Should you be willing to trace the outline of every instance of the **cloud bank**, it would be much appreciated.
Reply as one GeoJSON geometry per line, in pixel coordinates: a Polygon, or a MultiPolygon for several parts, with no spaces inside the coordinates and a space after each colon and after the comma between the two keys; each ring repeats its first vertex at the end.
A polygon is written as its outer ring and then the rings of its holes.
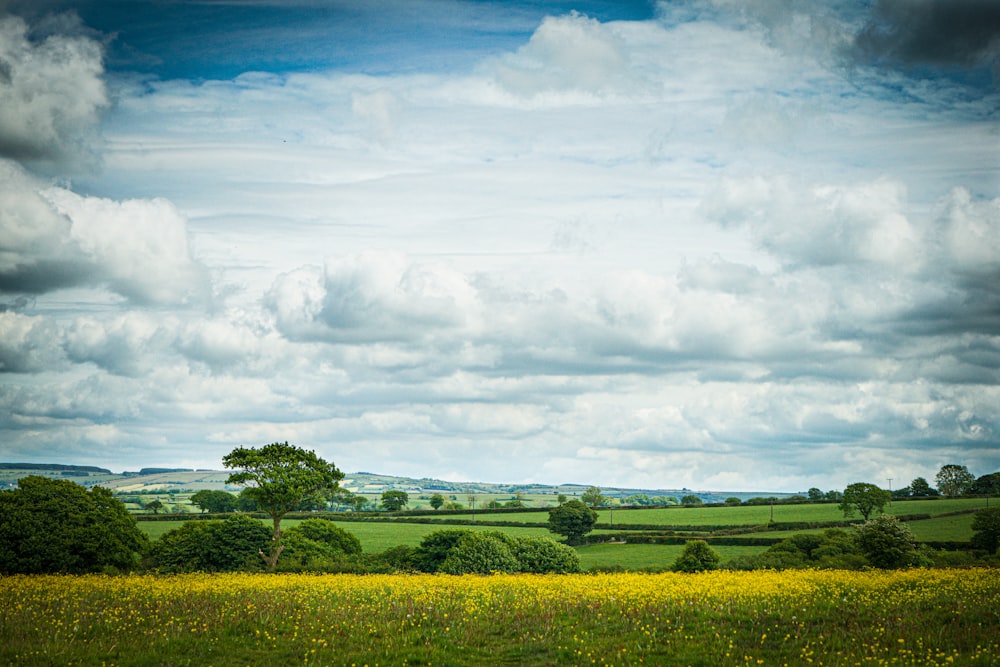
{"type": "Polygon", "coordinates": [[[4,18],[6,62],[20,62],[0,84],[76,98],[68,111],[27,94],[0,127],[0,227],[0,400],[3,458],[97,463],[115,468],[163,464],[214,467],[232,447],[286,439],[317,450],[344,469],[463,479],[591,483],[629,486],[791,490],[930,475],[955,461],[983,475],[999,466],[1000,198],[996,189],[995,90],[971,75],[991,60],[988,9],[923,2],[912,17],[885,1],[868,14],[838,5],[718,1],[667,7],[646,20],[601,20],[565,11],[545,18],[516,46],[470,51],[452,65],[420,71],[390,56],[374,70],[250,71],[231,79],[158,79],[103,70],[95,37],[53,35],[39,41],[22,19],[4,18]],[[939,54],[924,29],[939,12],[949,13],[940,37],[972,31],[969,54],[939,54]],[[54,181],[50,169],[99,149],[101,169],[54,181]],[[949,69],[898,70],[917,61],[949,69]],[[43,67],[57,52],[70,67],[43,67]],[[975,14],[982,33],[962,21],[975,14]]]}

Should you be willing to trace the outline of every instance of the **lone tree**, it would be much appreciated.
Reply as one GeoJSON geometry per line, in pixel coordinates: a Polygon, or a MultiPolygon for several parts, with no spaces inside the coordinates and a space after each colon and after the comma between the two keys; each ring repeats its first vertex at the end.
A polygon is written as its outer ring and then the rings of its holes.
{"type": "Polygon", "coordinates": [[[974,534],[972,538],[972,543],[974,547],[985,550],[989,553],[996,553],[1000,544],[1000,508],[995,507],[980,510],[973,516],[972,527],[974,534]]]}
{"type": "Polygon", "coordinates": [[[950,496],[959,496],[964,495],[970,491],[976,481],[975,476],[969,472],[965,465],[949,464],[943,466],[936,475],[936,481],[938,489],[943,495],[950,496]]]}
{"type": "Polygon", "coordinates": [[[891,500],[891,493],[871,483],[854,483],[846,487],[843,493],[843,497],[839,507],[843,512],[845,517],[852,517],[857,510],[867,522],[873,513],[881,513],[886,503],[891,500]]]}
{"type": "Polygon", "coordinates": [[[398,511],[408,504],[408,495],[405,491],[397,490],[390,490],[383,492],[381,498],[381,503],[384,509],[391,511],[398,511]]]}
{"type": "Polygon", "coordinates": [[[258,507],[269,514],[273,523],[273,533],[270,554],[260,553],[269,570],[273,571],[283,548],[279,543],[281,536],[280,523],[283,516],[309,499],[328,498],[339,489],[338,482],[345,476],[341,471],[315,454],[285,442],[268,444],[260,448],[236,448],[222,460],[226,468],[239,470],[228,477],[227,484],[248,485],[243,493],[256,502],[258,507]]]}
{"type": "Polygon", "coordinates": [[[916,477],[909,485],[911,497],[929,497],[939,495],[938,491],[930,486],[926,479],[922,477],[916,477]]]}
{"type": "Polygon", "coordinates": [[[579,500],[591,508],[597,508],[597,507],[609,504],[609,498],[603,496],[600,488],[595,486],[591,486],[582,493],[579,500]]]}
{"type": "Polygon", "coordinates": [[[445,503],[443,495],[435,493],[431,496],[430,500],[430,504],[433,509],[436,510],[440,509],[445,503]]]}
{"type": "Polygon", "coordinates": [[[159,500],[157,499],[145,504],[144,509],[152,511],[154,515],[164,508],[164,504],[159,500]]]}
{"type": "Polygon", "coordinates": [[[596,511],[588,507],[583,503],[577,500],[571,500],[549,511],[548,527],[551,532],[565,536],[568,543],[574,543],[592,530],[598,516],[596,511]]]}

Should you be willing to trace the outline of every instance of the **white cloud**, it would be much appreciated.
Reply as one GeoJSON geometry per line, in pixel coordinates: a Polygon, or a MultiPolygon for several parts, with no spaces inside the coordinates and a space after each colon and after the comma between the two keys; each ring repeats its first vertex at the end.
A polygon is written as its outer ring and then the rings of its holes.
{"type": "Polygon", "coordinates": [[[0,109],[0,157],[43,163],[73,162],[85,156],[100,114],[109,104],[103,77],[101,45],[90,38],[61,35],[53,35],[41,40],[31,40],[28,36],[28,26],[20,17],[0,17],[0,97],[4,102],[0,109]]]}
{"type": "Polygon", "coordinates": [[[107,281],[112,290],[138,303],[151,304],[180,304],[206,301],[210,296],[207,270],[192,256],[185,219],[171,203],[162,199],[115,201],[99,198],[81,196],[63,188],[51,188],[40,193],[59,213],[71,221],[70,239],[107,281]]]}

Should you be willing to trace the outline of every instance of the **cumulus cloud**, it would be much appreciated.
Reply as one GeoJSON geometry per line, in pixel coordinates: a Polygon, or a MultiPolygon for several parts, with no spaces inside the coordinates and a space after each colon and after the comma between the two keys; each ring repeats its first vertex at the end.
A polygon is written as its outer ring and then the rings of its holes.
{"type": "Polygon", "coordinates": [[[278,328],[294,339],[353,342],[378,341],[416,341],[428,334],[461,328],[472,322],[477,307],[475,290],[464,275],[445,266],[410,262],[403,254],[368,252],[360,255],[329,260],[322,271],[317,268],[305,267],[279,277],[267,294],[266,303],[275,315],[278,328]]]}
{"type": "Polygon", "coordinates": [[[707,216],[725,225],[746,224],[761,245],[787,261],[812,265],[867,263],[895,268],[905,271],[918,269],[922,259],[918,233],[906,215],[906,191],[903,184],[887,179],[850,186],[834,185],[802,186],[785,177],[757,175],[743,178],[724,178],[703,204],[707,216]]]}
{"type": "Polygon", "coordinates": [[[209,296],[208,274],[204,266],[192,256],[186,220],[171,203],[163,199],[114,201],[107,199],[81,196],[63,188],[50,188],[41,193],[57,212],[71,221],[70,239],[100,272],[112,290],[140,304],[180,304],[206,301],[209,296]]]}
{"type": "Polygon", "coordinates": [[[27,22],[17,17],[0,17],[0,97],[5,101],[0,108],[0,157],[45,164],[71,163],[86,155],[89,143],[94,139],[99,116],[109,102],[103,78],[102,49],[100,44],[90,37],[55,34],[39,39],[31,39],[27,22]]]}

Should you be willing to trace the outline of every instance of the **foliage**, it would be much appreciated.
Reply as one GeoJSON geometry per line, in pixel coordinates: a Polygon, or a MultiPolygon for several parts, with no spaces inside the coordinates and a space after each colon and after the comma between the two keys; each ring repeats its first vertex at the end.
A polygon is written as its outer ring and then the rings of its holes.
{"type": "Polygon", "coordinates": [[[438,571],[449,574],[489,574],[499,572],[512,573],[518,571],[518,561],[511,551],[506,540],[496,533],[472,532],[460,538],[454,547],[450,549],[438,571]]]}
{"type": "Polygon", "coordinates": [[[1000,621],[996,614],[1000,580],[994,573],[921,569],[890,572],[793,571],[789,572],[708,572],[696,577],[678,573],[550,576],[510,575],[489,578],[380,575],[361,577],[305,577],[294,575],[235,574],[116,577],[11,577],[0,588],[0,664],[214,664],[220,667],[253,664],[349,664],[522,665],[526,667],[598,663],[612,667],[632,665],[780,665],[831,664],[958,666],[995,665],[1000,661],[1000,621]]]}
{"type": "Polygon", "coordinates": [[[580,502],[592,508],[603,506],[609,504],[610,500],[603,495],[600,488],[595,486],[590,486],[580,495],[580,502]]]}
{"type": "Polygon", "coordinates": [[[814,501],[819,501],[824,499],[824,495],[822,490],[816,487],[811,487],[807,492],[807,496],[809,500],[814,501]]]}
{"type": "Polygon", "coordinates": [[[703,504],[702,499],[696,495],[691,494],[681,497],[681,505],[686,506],[699,506],[703,504]]]}
{"type": "Polygon", "coordinates": [[[864,519],[868,520],[873,513],[881,513],[886,504],[891,500],[891,494],[875,485],[868,483],[852,483],[844,490],[842,500],[839,506],[845,517],[851,517],[856,512],[860,513],[864,519]]]}
{"type": "Polygon", "coordinates": [[[153,544],[146,564],[148,569],[166,573],[192,572],[196,571],[213,572],[226,572],[259,569],[261,561],[259,554],[268,547],[271,541],[271,534],[267,527],[258,520],[244,515],[234,515],[223,520],[189,521],[164,535],[153,544]]]}
{"type": "Polygon", "coordinates": [[[403,509],[408,503],[409,499],[408,495],[405,491],[397,490],[387,490],[381,494],[381,504],[383,508],[389,511],[397,511],[403,509]]]}
{"type": "Polygon", "coordinates": [[[741,498],[735,497],[729,497],[724,500],[725,505],[730,506],[734,506],[742,504],[741,498]]]}
{"type": "Polygon", "coordinates": [[[433,532],[424,537],[414,552],[413,559],[415,567],[421,571],[431,573],[438,571],[450,551],[462,537],[473,532],[465,529],[446,529],[433,532]]]}
{"type": "Polygon", "coordinates": [[[158,499],[155,499],[144,505],[144,509],[149,510],[153,512],[153,514],[158,514],[158,512],[164,508],[164,504],[158,499]]]}
{"type": "Polygon", "coordinates": [[[433,509],[438,510],[445,504],[445,500],[444,496],[438,493],[436,493],[431,496],[430,500],[430,504],[433,509]]]}
{"type": "Polygon", "coordinates": [[[570,544],[574,543],[592,530],[598,516],[596,512],[578,500],[571,500],[549,511],[548,527],[551,532],[565,536],[570,544]]]}
{"type": "Polygon", "coordinates": [[[909,488],[911,497],[930,497],[940,495],[938,491],[930,486],[926,479],[922,477],[917,477],[911,481],[909,488]]]}
{"type": "Polygon", "coordinates": [[[935,478],[937,484],[938,490],[943,494],[951,497],[964,495],[970,492],[977,479],[968,470],[966,466],[954,464],[949,464],[942,466],[935,478]]]}
{"type": "Polygon", "coordinates": [[[892,515],[883,515],[867,521],[857,529],[856,537],[860,550],[873,566],[884,569],[895,569],[920,564],[921,560],[918,554],[915,541],[908,527],[892,515]]]}
{"type": "Polygon", "coordinates": [[[579,556],[573,548],[546,537],[520,537],[515,539],[512,548],[513,554],[518,563],[518,572],[542,574],[550,573],[563,574],[579,572],[581,568],[579,556]]]}
{"type": "Polygon", "coordinates": [[[763,553],[736,558],[726,564],[726,568],[741,570],[809,568],[828,569],[860,569],[868,564],[861,554],[854,536],[846,531],[838,529],[828,529],[821,533],[801,533],[793,535],[772,546],[763,553]]]}
{"type": "Polygon", "coordinates": [[[980,510],[973,516],[972,527],[974,531],[972,542],[976,548],[984,550],[991,554],[996,553],[1000,544],[1000,508],[995,507],[980,510]]]}
{"type": "Polygon", "coordinates": [[[201,490],[190,496],[190,502],[204,512],[219,513],[225,513],[235,511],[237,504],[236,497],[232,494],[228,492],[219,490],[201,490]]]}
{"type": "Polygon", "coordinates": [[[228,476],[227,483],[249,485],[243,492],[256,502],[259,507],[270,515],[273,523],[272,550],[265,560],[270,570],[274,568],[281,552],[279,542],[281,534],[280,523],[284,515],[300,506],[303,502],[316,498],[329,498],[338,488],[338,482],[344,475],[333,464],[329,464],[314,452],[305,450],[285,442],[268,444],[260,448],[236,448],[222,459],[226,468],[240,470],[228,476]]]}
{"type": "Polygon", "coordinates": [[[124,506],[108,489],[99,486],[88,490],[71,481],[34,476],[19,479],[19,488],[0,492],[0,573],[88,573],[108,570],[129,571],[137,565],[140,556],[148,546],[148,540],[124,506]]]}
{"type": "Polygon", "coordinates": [[[326,519],[318,518],[314,519],[308,519],[291,528],[288,532],[294,531],[313,541],[323,544],[333,552],[337,552],[345,554],[358,554],[362,552],[362,547],[358,538],[349,532],[341,528],[331,521],[326,519]]]}
{"type": "Polygon", "coordinates": [[[693,540],[687,542],[683,551],[673,564],[672,569],[679,572],[698,572],[717,569],[719,567],[720,557],[704,540],[693,540]]]}
{"type": "Polygon", "coordinates": [[[970,489],[970,493],[981,495],[1000,496],[1000,471],[978,477],[970,489]]]}

